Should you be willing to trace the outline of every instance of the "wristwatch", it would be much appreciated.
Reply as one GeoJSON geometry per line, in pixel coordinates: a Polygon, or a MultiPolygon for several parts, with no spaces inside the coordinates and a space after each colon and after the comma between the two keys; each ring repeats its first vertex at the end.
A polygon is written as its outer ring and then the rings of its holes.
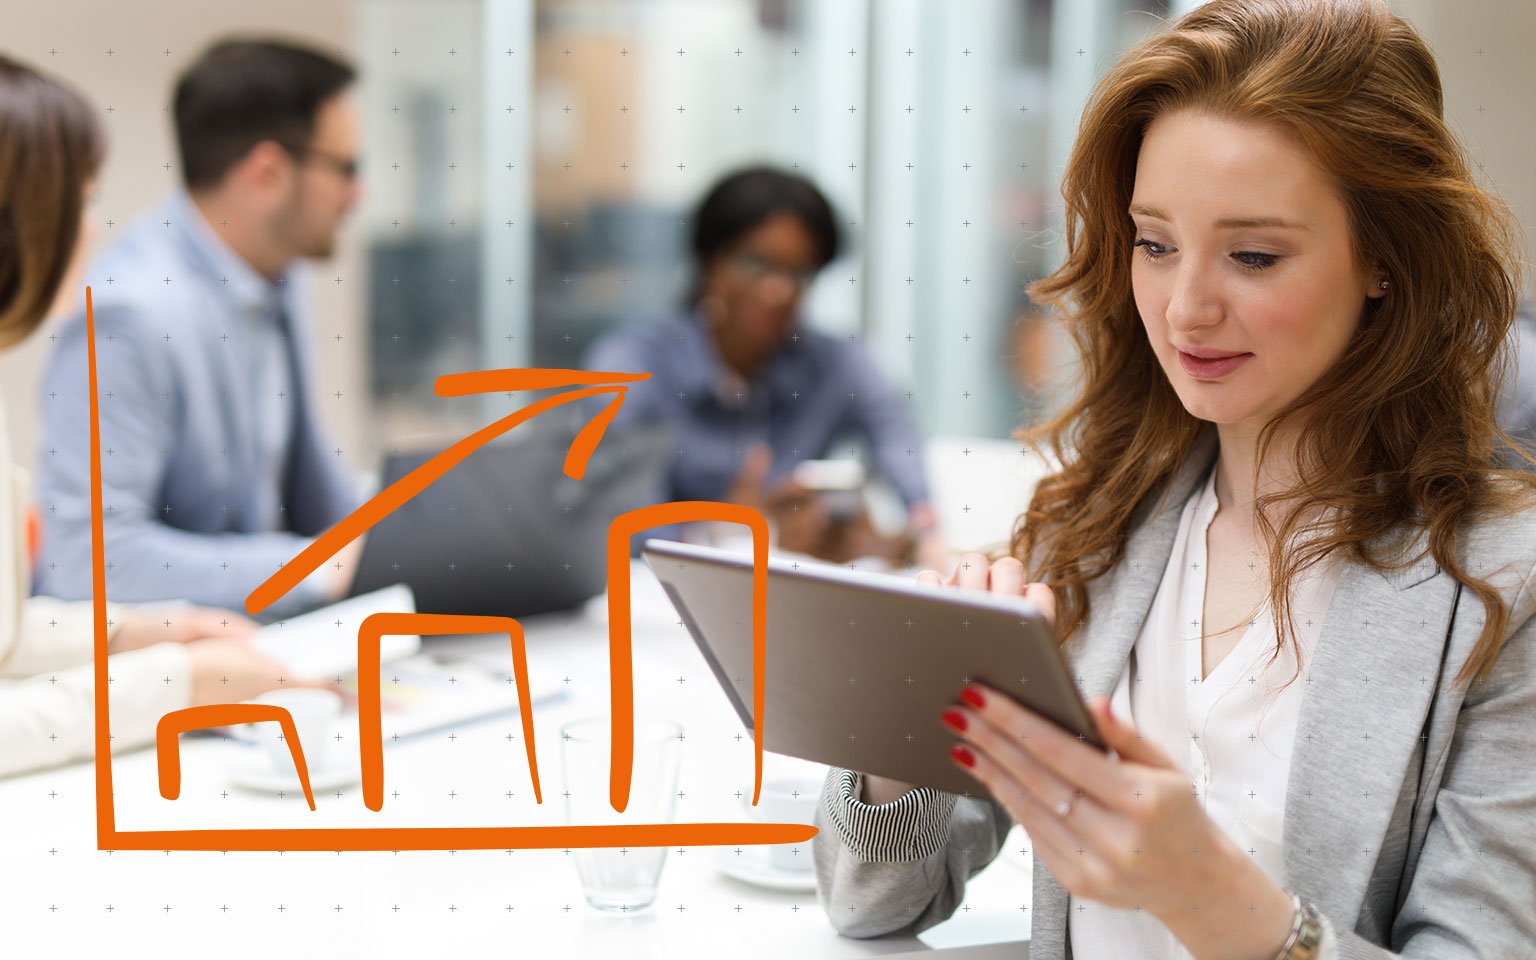
{"type": "Polygon", "coordinates": [[[1293,894],[1293,918],[1291,932],[1274,960],[1315,960],[1319,955],[1319,950],[1323,929],[1321,915],[1311,902],[1293,894]]]}

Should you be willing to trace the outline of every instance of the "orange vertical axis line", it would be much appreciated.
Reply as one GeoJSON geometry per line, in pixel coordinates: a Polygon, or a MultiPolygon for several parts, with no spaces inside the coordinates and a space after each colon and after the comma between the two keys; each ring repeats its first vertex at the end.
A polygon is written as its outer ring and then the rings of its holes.
{"type": "Polygon", "coordinates": [[[618,813],[626,810],[632,777],[634,725],[633,660],[630,612],[630,543],[633,535],[647,528],[685,522],[708,521],[739,523],[749,528],[753,538],[752,620],[754,679],[754,806],[759,801],[762,778],[765,690],[768,527],[763,513],[751,507],[712,501],[676,501],[634,509],[618,516],[610,523],[607,546],[611,707],[610,803],[618,813]]]}
{"type": "Polygon", "coordinates": [[[94,628],[93,647],[93,699],[95,710],[95,760],[98,849],[105,849],[116,834],[111,755],[110,713],[108,687],[108,628],[107,624],[101,465],[101,450],[96,348],[92,289],[88,284],[85,289],[86,302],[90,488],[92,543],[92,597],[94,628]]]}

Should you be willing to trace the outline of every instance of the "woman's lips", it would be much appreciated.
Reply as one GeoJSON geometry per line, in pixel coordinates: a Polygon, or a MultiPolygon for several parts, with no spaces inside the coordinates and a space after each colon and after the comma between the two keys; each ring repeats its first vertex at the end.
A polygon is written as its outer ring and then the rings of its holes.
{"type": "Polygon", "coordinates": [[[1179,361],[1186,373],[1195,378],[1211,380],[1221,378],[1237,368],[1253,356],[1252,352],[1214,359],[1203,359],[1178,350],[1179,361]]]}

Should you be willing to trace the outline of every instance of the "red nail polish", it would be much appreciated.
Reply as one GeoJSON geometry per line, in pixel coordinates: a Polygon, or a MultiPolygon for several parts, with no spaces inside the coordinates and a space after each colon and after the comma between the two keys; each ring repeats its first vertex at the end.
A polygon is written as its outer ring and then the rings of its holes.
{"type": "Polygon", "coordinates": [[[974,754],[968,748],[962,744],[955,744],[950,751],[950,755],[959,763],[968,768],[974,768],[976,761],[974,754]]]}
{"type": "Polygon", "coordinates": [[[941,720],[948,726],[958,732],[965,732],[967,729],[967,720],[963,713],[956,709],[952,708],[948,708],[941,714],[941,720]]]}
{"type": "Polygon", "coordinates": [[[968,686],[961,691],[960,697],[968,704],[978,709],[985,708],[985,699],[979,690],[974,687],[968,686]]]}

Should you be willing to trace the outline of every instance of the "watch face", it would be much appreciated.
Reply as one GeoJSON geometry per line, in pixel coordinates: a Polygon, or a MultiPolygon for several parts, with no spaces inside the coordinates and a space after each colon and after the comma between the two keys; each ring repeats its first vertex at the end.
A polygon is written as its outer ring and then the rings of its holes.
{"type": "Polygon", "coordinates": [[[1303,902],[1303,916],[1295,945],[1287,960],[1314,960],[1317,954],[1322,932],[1321,920],[1318,912],[1312,904],[1303,902]]]}

